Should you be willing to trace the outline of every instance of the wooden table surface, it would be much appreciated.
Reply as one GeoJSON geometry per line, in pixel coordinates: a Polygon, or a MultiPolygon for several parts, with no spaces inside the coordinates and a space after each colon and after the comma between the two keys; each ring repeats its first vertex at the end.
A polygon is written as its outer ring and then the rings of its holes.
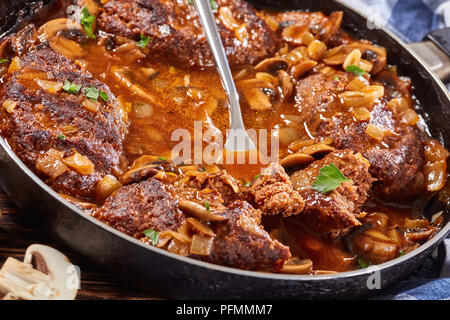
{"type": "Polygon", "coordinates": [[[0,208],[2,212],[0,219],[0,267],[8,257],[13,257],[23,262],[24,252],[29,245],[37,243],[51,246],[67,255],[72,263],[80,267],[81,273],[81,289],[78,293],[77,299],[140,299],[155,299],[144,292],[129,286],[124,282],[114,279],[97,268],[91,263],[87,261],[70,249],[54,241],[50,236],[35,228],[25,225],[21,219],[21,215],[0,187],[0,208]]]}

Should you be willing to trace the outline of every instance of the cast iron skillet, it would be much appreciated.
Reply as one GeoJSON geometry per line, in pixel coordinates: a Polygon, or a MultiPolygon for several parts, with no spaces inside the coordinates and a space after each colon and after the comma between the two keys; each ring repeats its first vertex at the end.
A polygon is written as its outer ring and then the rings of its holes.
{"type": "MultiPolygon", "coordinates": [[[[179,256],[142,243],[90,217],[60,197],[29,170],[10,149],[6,141],[0,138],[0,182],[27,218],[42,225],[62,242],[118,277],[142,288],[167,298],[206,298],[210,299],[243,298],[265,299],[302,298],[353,298],[381,292],[368,289],[367,280],[378,269],[382,289],[405,277],[435,250],[437,246],[450,232],[450,202],[434,199],[425,211],[430,214],[444,209],[446,226],[430,240],[414,251],[387,263],[365,269],[330,275],[286,275],[244,271],[210,264],[179,256]]],[[[366,26],[366,18],[337,1],[301,0],[264,0],[253,2],[260,6],[271,6],[281,9],[306,9],[328,13],[338,10],[344,11],[344,28],[359,37],[372,40],[388,49],[389,63],[398,65],[400,74],[410,76],[416,86],[415,94],[424,104],[422,113],[430,128],[431,134],[450,148],[450,96],[443,85],[424,63],[397,38],[385,30],[369,30],[366,26]]],[[[25,16],[40,7],[37,1],[24,0],[8,1],[0,0],[0,31],[8,31],[17,21],[19,9],[25,16]]]]}

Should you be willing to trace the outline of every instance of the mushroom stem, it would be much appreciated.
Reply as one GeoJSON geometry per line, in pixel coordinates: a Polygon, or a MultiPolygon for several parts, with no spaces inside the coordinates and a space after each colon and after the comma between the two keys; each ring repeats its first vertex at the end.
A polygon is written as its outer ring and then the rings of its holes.
{"type": "Polygon", "coordinates": [[[28,248],[23,263],[11,257],[8,258],[0,271],[0,296],[7,300],[71,300],[75,299],[79,284],[79,276],[75,268],[70,262],[65,255],[54,249],[46,246],[34,244],[28,248]]]}

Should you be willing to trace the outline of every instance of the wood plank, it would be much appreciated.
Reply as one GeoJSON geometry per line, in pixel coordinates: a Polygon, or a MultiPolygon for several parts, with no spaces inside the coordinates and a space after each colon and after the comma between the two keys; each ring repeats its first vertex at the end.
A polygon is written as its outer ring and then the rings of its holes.
{"type": "Polygon", "coordinates": [[[157,299],[140,290],[130,286],[125,282],[115,279],[111,279],[110,276],[82,257],[72,250],[56,242],[48,235],[39,230],[24,224],[20,213],[0,187],[0,207],[2,214],[0,218],[0,266],[10,256],[22,261],[27,247],[32,244],[37,243],[50,246],[62,252],[76,265],[82,270],[81,275],[81,288],[78,294],[77,299],[85,300],[89,299],[105,299],[146,300],[157,299]]]}

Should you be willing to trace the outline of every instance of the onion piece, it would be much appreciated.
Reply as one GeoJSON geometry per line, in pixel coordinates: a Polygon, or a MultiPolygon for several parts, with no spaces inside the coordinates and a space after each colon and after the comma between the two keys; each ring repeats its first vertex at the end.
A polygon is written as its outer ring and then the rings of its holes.
{"type": "Polygon", "coordinates": [[[98,101],[94,101],[90,99],[85,99],[82,105],[82,106],[88,110],[94,112],[98,112],[99,107],[100,103],[98,101]]]}
{"type": "Polygon", "coordinates": [[[412,109],[407,109],[400,115],[401,119],[401,122],[406,123],[406,124],[411,126],[416,125],[419,121],[420,119],[417,113],[412,109]]]}
{"type": "Polygon", "coordinates": [[[12,73],[20,69],[21,65],[19,57],[15,56],[17,57],[14,57],[10,64],[8,69],[8,73],[12,73]]]}
{"type": "Polygon", "coordinates": [[[426,144],[424,153],[426,161],[429,163],[432,163],[447,159],[449,157],[449,153],[438,141],[434,140],[431,140],[426,144]]]}
{"type": "Polygon", "coordinates": [[[384,139],[385,133],[386,131],[372,124],[369,124],[365,131],[366,134],[372,138],[380,142],[384,139]]]}
{"type": "Polygon", "coordinates": [[[352,114],[356,120],[357,119],[359,121],[368,121],[372,118],[368,109],[364,107],[360,107],[352,110],[352,114]]]}
{"type": "Polygon", "coordinates": [[[63,87],[63,83],[54,81],[43,80],[39,79],[35,79],[36,82],[39,86],[40,87],[47,92],[51,93],[55,93],[59,92],[62,88],[63,87]]]}
{"type": "Polygon", "coordinates": [[[447,175],[447,165],[446,160],[442,160],[431,164],[426,164],[424,167],[424,174],[426,178],[426,186],[427,190],[431,192],[440,190],[445,186],[447,175]]]}
{"type": "Polygon", "coordinates": [[[75,150],[73,150],[74,152],[75,153],[71,156],[67,157],[63,159],[62,160],[63,163],[72,168],[79,173],[84,175],[91,174],[94,172],[94,165],[88,157],[82,155],[75,150]]]}
{"type": "Polygon", "coordinates": [[[195,255],[199,255],[206,256],[210,255],[213,247],[214,241],[214,237],[207,237],[197,234],[195,234],[192,238],[192,240],[190,248],[190,253],[195,255]]]}
{"type": "Polygon", "coordinates": [[[14,110],[18,104],[18,102],[7,99],[3,102],[2,107],[9,113],[13,113],[14,110]]]}
{"type": "Polygon", "coordinates": [[[103,201],[106,199],[123,185],[113,176],[109,174],[104,176],[102,180],[96,185],[96,195],[99,200],[103,201]]]}
{"type": "Polygon", "coordinates": [[[42,172],[53,179],[55,179],[67,171],[68,171],[68,167],[61,161],[64,155],[64,153],[55,149],[49,149],[44,155],[44,156],[38,159],[36,163],[36,169],[42,172]]]}
{"type": "Polygon", "coordinates": [[[132,116],[139,119],[148,118],[152,116],[154,111],[152,106],[144,102],[140,101],[135,101],[133,104],[132,112],[132,116]]]}
{"type": "Polygon", "coordinates": [[[186,223],[189,224],[190,229],[195,233],[199,233],[205,235],[205,236],[214,237],[215,235],[214,231],[206,225],[194,218],[191,217],[186,219],[186,223]]]}

